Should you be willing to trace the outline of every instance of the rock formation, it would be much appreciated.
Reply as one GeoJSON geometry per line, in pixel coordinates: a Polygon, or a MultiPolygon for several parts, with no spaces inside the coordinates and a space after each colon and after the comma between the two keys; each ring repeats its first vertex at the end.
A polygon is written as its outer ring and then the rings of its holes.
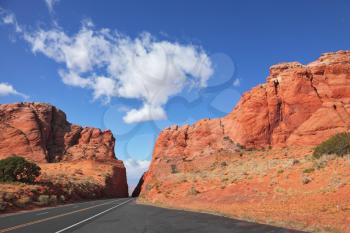
{"type": "Polygon", "coordinates": [[[65,113],[53,106],[41,103],[17,103],[15,104],[6,104],[0,105],[0,158],[15,154],[20,155],[36,162],[47,162],[70,161],[82,159],[111,160],[115,160],[114,149],[115,140],[110,130],[102,132],[100,129],[87,127],[85,128],[67,122],[65,113]]]}
{"type": "MultiPolygon", "coordinates": [[[[75,168],[81,164],[79,175],[85,174],[80,179],[85,179],[90,175],[96,177],[103,174],[93,174],[94,170],[98,172],[100,167],[104,167],[106,172],[105,176],[102,180],[96,179],[96,186],[100,196],[119,196],[123,197],[128,196],[126,176],[126,171],[122,161],[117,160],[114,153],[115,139],[109,130],[105,131],[95,128],[83,127],[69,123],[64,112],[51,105],[42,103],[17,103],[13,104],[4,104],[0,105],[0,158],[4,158],[12,155],[16,155],[24,157],[32,161],[42,164],[43,170],[43,176],[39,179],[47,181],[58,180],[56,176],[50,175],[50,171],[56,170],[54,166],[66,167],[68,172],[70,166],[75,168]],[[88,164],[89,168],[86,170],[83,164],[88,164]],[[47,163],[53,164],[48,167],[47,163]],[[91,161],[86,163],[83,161],[91,161]]],[[[70,182],[71,177],[66,177],[65,183],[70,182]]]]}
{"type": "Polygon", "coordinates": [[[266,83],[254,88],[244,95],[234,110],[223,119],[226,134],[236,142],[251,147],[281,146],[292,145],[316,145],[338,132],[350,130],[350,51],[338,51],[340,52],[323,54],[319,59],[307,65],[303,65],[296,62],[275,65],[270,68],[270,73],[266,83]]]}
{"type": "Polygon", "coordinates": [[[142,186],[144,182],[144,178],[146,175],[146,173],[144,173],[140,179],[137,185],[134,189],[131,196],[134,197],[138,197],[140,194],[142,186]]]}
{"type": "Polygon", "coordinates": [[[247,147],[256,148],[269,147],[282,147],[290,145],[296,145],[311,146],[316,145],[338,132],[348,131],[350,127],[350,51],[339,51],[339,52],[323,54],[319,59],[307,65],[303,65],[297,62],[285,63],[274,65],[270,68],[270,74],[267,78],[267,82],[254,88],[250,91],[244,94],[234,110],[223,118],[210,120],[206,119],[201,120],[193,125],[173,126],[162,131],[158,138],[154,149],[153,162],[160,156],[165,155],[169,156],[176,155],[192,156],[196,153],[201,153],[202,150],[216,150],[220,148],[233,149],[235,143],[247,147]]]}
{"type": "MultiPolygon", "coordinates": [[[[350,130],[350,51],[340,51],[333,53],[326,53],[315,61],[306,65],[296,62],[284,63],[272,66],[267,81],[244,94],[232,112],[222,118],[201,120],[192,125],[174,126],[163,130],[156,141],[150,167],[142,179],[143,184],[141,188],[140,201],[173,207],[209,211],[216,211],[236,217],[255,218],[262,222],[272,219],[279,221],[289,220],[319,226],[311,216],[332,205],[348,205],[350,200],[342,195],[349,190],[349,186],[333,186],[332,180],[339,179],[346,183],[349,177],[346,171],[347,164],[346,159],[327,162],[321,165],[311,161],[308,156],[312,153],[313,147],[336,133],[350,130]],[[294,200],[303,200],[313,206],[303,212],[299,211],[308,208],[306,204],[294,200]],[[281,197],[276,190],[287,190],[281,197]],[[317,170],[314,175],[306,176],[307,172],[317,170]],[[293,216],[287,211],[291,208],[295,211],[293,216]],[[326,169],[321,169],[326,163],[330,163],[326,169]],[[345,174],[341,178],[335,174],[345,174]],[[326,194],[323,190],[329,190],[326,194]],[[272,200],[268,204],[266,200],[272,200]]],[[[323,213],[323,224],[338,224],[341,230],[347,227],[345,219],[334,223],[327,213],[323,213]]],[[[336,213],[341,220],[347,215],[344,210],[336,213]]]]}

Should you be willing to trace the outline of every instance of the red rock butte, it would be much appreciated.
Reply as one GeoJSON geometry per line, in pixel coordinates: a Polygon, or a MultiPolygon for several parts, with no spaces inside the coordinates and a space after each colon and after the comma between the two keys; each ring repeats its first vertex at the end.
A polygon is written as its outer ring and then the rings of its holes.
{"type": "MultiPolygon", "coordinates": [[[[78,163],[82,164],[81,168],[84,172],[84,164],[88,164],[89,168],[85,169],[88,174],[93,173],[92,163],[97,173],[98,167],[107,167],[111,169],[108,180],[102,182],[102,185],[106,191],[106,196],[128,196],[126,176],[126,171],[122,161],[116,159],[114,151],[115,139],[111,131],[102,131],[97,128],[83,127],[69,123],[64,112],[51,105],[43,103],[17,103],[13,104],[0,104],[0,158],[5,158],[12,155],[16,155],[24,157],[30,160],[41,164],[48,169],[54,170],[54,164],[64,162],[66,166],[74,166],[78,163]],[[46,163],[53,164],[50,166],[43,165],[46,163]]],[[[100,174],[93,174],[98,176],[100,174]]]]}
{"type": "Polygon", "coordinates": [[[0,157],[5,157],[12,154],[20,155],[36,162],[48,162],[69,161],[81,159],[111,160],[115,159],[114,148],[115,140],[110,130],[102,132],[100,129],[87,127],[85,128],[67,122],[65,113],[52,105],[40,103],[17,103],[15,104],[6,104],[0,105],[0,157]]]}
{"type": "Polygon", "coordinates": [[[163,154],[170,155],[192,155],[200,151],[204,148],[208,150],[214,150],[227,147],[232,141],[246,147],[258,148],[271,146],[276,147],[282,147],[290,145],[296,145],[309,146],[316,145],[338,132],[349,131],[350,127],[350,51],[341,51],[333,53],[325,53],[319,59],[306,65],[297,62],[283,63],[271,66],[269,75],[266,82],[245,93],[231,113],[222,118],[209,120],[204,118],[193,125],[173,126],[162,131],[158,138],[154,149],[153,160],[163,154]]]}
{"type": "Polygon", "coordinates": [[[333,53],[325,53],[319,59],[306,65],[296,62],[279,64],[272,66],[266,83],[254,88],[244,95],[232,113],[228,114],[223,120],[227,134],[235,141],[243,145],[255,147],[267,146],[306,145],[316,145],[338,132],[348,131],[350,127],[350,51],[341,51],[333,53]]]}
{"type": "Polygon", "coordinates": [[[284,63],[271,66],[266,82],[253,88],[244,94],[231,113],[219,119],[203,119],[192,125],[174,126],[163,130],[156,141],[150,167],[141,179],[134,196],[140,192],[139,202],[169,207],[220,213],[233,217],[266,223],[313,232],[320,232],[328,226],[333,226],[340,232],[350,232],[348,208],[350,200],[347,194],[350,190],[349,181],[349,162],[346,158],[327,156],[319,160],[311,159],[314,147],[336,133],[350,131],[350,50],[331,53],[325,53],[315,61],[306,65],[296,62],[284,63]],[[335,180],[342,185],[334,185],[335,180]]]}

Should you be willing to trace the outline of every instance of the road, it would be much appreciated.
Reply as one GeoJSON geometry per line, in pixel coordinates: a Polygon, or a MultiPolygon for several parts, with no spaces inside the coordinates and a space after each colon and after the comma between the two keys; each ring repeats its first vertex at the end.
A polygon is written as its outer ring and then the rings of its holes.
{"type": "Polygon", "coordinates": [[[46,233],[50,232],[57,233],[65,232],[86,233],[146,233],[173,233],[177,232],[196,233],[231,233],[235,232],[254,233],[298,232],[265,225],[251,223],[208,214],[198,213],[176,210],[172,210],[144,205],[136,204],[135,199],[129,198],[122,198],[120,199],[111,199],[94,201],[72,204],[15,214],[0,216],[0,233],[9,232],[24,233],[46,233]]]}

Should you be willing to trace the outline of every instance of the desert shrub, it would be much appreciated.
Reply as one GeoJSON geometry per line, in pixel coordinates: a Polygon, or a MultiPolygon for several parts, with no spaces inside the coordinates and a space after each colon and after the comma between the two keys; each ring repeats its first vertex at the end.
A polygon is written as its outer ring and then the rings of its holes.
{"type": "Polygon", "coordinates": [[[350,133],[338,133],[327,140],[318,145],[315,149],[313,155],[314,158],[319,158],[323,155],[330,154],[335,154],[339,156],[342,156],[350,153],[350,133]]]}
{"type": "Polygon", "coordinates": [[[222,161],[224,162],[221,162],[221,166],[224,167],[226,167],[228,165],[226,161],[222,161]]]}
{"type": "Polygon", "coordinates": [[[171,173],[173,174],[178,173],[177,168],[175,164],[172,164],[171,167],[171,173]]]}
{"type": "Polygon", "coordinates": [[[191,187],[191,188],[188,192],[189,195],[195,195],[199,194],[199,191],[194,188],[196,187],[191,187]]]}
{"type": "Polygon", "coordinates": [[[303,173],[311,173],[315,171],[315,169],[313,168],[307,168],[303,170],[303,173]]]}
{"type": "Polygon", "coordinates": [[[276,173],[280,174],[284,173],[284,170],[282,169],[280,169],[276,171],[278,172],[276,173]]]}
{"type": "Polygon", "coordinates": [[[38,199],[37,197],[37,203],[35,204],[40,205],[48,205],[50,201],[50,196],[48,195],[39,195],[38,199]]]}
{"type": "Polygon", "coordinates": [[[236,145],[239,149],[244,150],[245,148],[246,147],[238,143],[236,145]]]}
{"type": "Polygon", "coordinates": [[[302,178],[302,182],[303,184],[307,184],[311,182],[313,180],[311,178],[307,176],[303,176],[302,178]]]}
{"type": "Polygon", "coordinates": [[[34,163],[28,161],[21,157],[17,156],[12,156],[5,159],[0,160],[0,181],[3,182],[14,182],[16,181],[28,183],[33,183],[36,177],[40,175],[40,171],[41,169],[39,166],[34,163]]]}

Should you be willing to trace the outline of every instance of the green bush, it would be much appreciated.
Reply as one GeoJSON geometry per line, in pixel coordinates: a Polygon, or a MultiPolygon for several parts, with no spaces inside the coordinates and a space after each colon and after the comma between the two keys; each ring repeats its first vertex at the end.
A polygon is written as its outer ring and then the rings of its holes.
{"type": "Polygon", "coordinates": [[[303,173],[311,173],[315,171],[315,169],[313,168],[307,168],[303,170],[303,173]]]}
{"type": "Polygon", "coordinates": [[[40,172],[41,168],[34,163],[28,161],[21,157],[17,156],[12,156],[5,159],[0,160],[0,181],[3,182],[14,182],[16,181],[28,183],[33,183],[36,177],[40,175],[40,172]]]}
{"type": "Polygon", "coordinates": [[[328,154],[335,154],[339,156],[344,156],[342,155],[350,154],[350,133],[338,133],[327,140],[323,142],[315,148],[313,155],[315,158],[319,158],[323,155],[328,154]]]}

